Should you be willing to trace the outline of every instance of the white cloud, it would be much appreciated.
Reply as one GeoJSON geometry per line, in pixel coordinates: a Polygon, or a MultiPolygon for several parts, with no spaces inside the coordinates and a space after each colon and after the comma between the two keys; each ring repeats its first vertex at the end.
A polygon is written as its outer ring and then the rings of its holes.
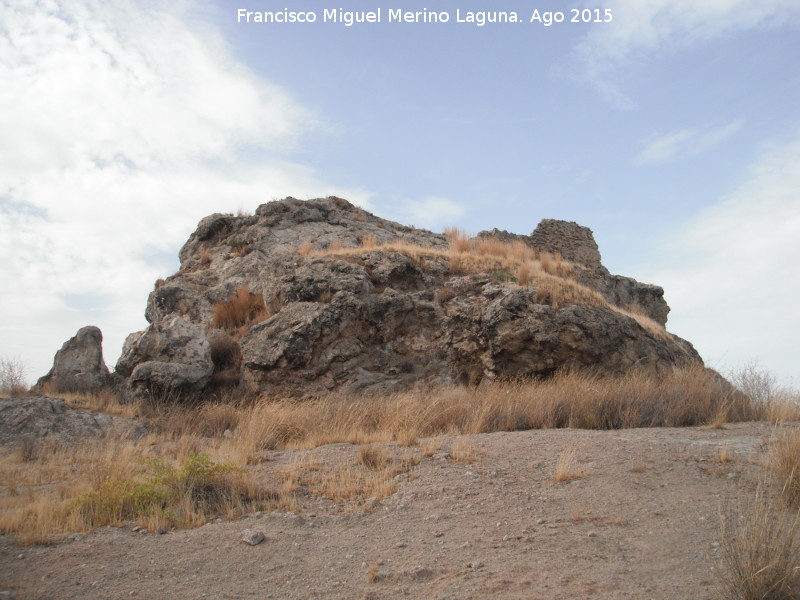
{"type": "Polygon", "coordinates": [[[574,50],[583,67],[583,78],[591,85],[612,105],[625,109],[635,108],[635,103],[614,83],[614,73],[621,67],[642,61],[656,55],[739,32],[756,28],[773,28],[800,21],[800,4],[795,0],[706,0],[701,2],[693,0],[585,0],[584,6],[611,10],[613,22],[594,25],[587,36],[574,50]]]}
{"type": "Polygon", "coordinates": [[[800,141],[791,144],[769,148],[753,167],[747,181],[738,189],[715,205],[703,211],[684,227],[665,248],[662,269],[641,276],[665,286],[667,299],[671,306],[670,329],[694,342],[705,359],[713,365],[739,365],[754,359],[783,376],[800,384],[800,366],[797,361],[796,344],[800,329],[797,313],[797,300],[800,296],[797,259],[800,254],[800,141]]]}
{"type": "Polygon", "coordinates": [[[365,194],[328,187],[306,167],[279,160],[285,150],[296,146],[304,134],[318,124],[318,119],[279,88],[264,82],[235,61],[220,36],[178,3],[139,4],[127,1],[75,0],[0,0],[0,257],[0,275],[5,283],[0,303],[0,355],[21,356],[29,365],[32,378],[45,373],[56,349],[81,326],[94,323],[104,330],[106,360],[114,362],[126,334],[144,326],[145,299],[156,278],[167,274],[178,249],[201,217],[210,213],[254,208],[257,204],[288,195],[307,197],[334,194],[365,201],[365,194]],[[259,161],[243,149],[258,151],[259,161]]]}
{"type": "Polygon", "coordinates": [[[464,208],[457,203],[447,198],[435,196],[427,196],[417,199],[408,200],[399,204],[399,210],[394,210],[396,214],[393,218],[407,224],[436,231],[454,224],[464,213],[464,208]]]}
{"type": "Polygon", "coordinates": [[[650,140],[642,151],[635,157],[634,162],[638,164],[652,164],[661,163],[680,158],[687,158],[695,156],[712,149],[737,133],[743,125],[741,119],[720,127],[700,130],[684,129],[672,132],[650,140]]]}

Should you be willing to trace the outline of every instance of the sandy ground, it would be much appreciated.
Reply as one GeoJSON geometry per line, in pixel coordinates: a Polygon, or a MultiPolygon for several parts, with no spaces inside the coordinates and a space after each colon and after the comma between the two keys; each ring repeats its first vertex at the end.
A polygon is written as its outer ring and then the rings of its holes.
{"type": "MultiPolygon", "coordinates": [[[[720,512],[735,510],[740,499],[751,496],[758,482],[766,477],[762,462],[773,429],[768,424],[746,423],[719,429],[695,428],[609,431],[551,430],[438,438],[442,450],[424,458],[418,446],[419,465],[397,479],[398,492],[382,501],[356,507],[338,505],[324,498],[306,496],[297,512],[250,515],[236,522],[215,522],[193,530],[176,530],[163,535],[133,532],[132,527],[105,528],[53,546],[23,547],[0,535],[0,597],[66,599],[328,598],[337,599],[423,598],[428,599],[574,599],[719,599],[718,574],[723,565],[720,546],[720,512]],[[566,483],[551,482],[559,455],[573,448],[582,477],[566,483]],[[474,463],[458,461],[447,453],[455,442],[474,451],[474,463]],[[262,531],[267,539],[255,547],[241,542],[241,532],[248,528],[262,531]],[[727,454],[733,460],[720,462],[719,454],[727,454]]],[[[310,451],[274,452],[256,471],[266,482],[289,461],[305,454],[324,465],[357,464],[357,446],[337,444],[310,451]]],[[[388,444],[390,452],[408,451],[388,444]]]]}

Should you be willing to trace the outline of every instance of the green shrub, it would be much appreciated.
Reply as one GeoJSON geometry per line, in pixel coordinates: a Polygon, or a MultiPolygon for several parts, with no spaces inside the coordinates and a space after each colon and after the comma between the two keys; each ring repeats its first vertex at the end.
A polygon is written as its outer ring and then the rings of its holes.
{"type": "Polygon", "coordinates": [[[196,523],[214,514],[237,512],[266,498],[265,494],[259,491],[250,483],[245,470],[230,463],[215,463],[208,456],[193,454],[177,467],[166,461],[155,459],[147,462],[152,472],[142,480],[111,478],[101,484],[97,489],[78,498],[68,509],[82,523],[90,527],[121,523],[128,520],[154,519],[161,523],[172,526],[196,523]]]}

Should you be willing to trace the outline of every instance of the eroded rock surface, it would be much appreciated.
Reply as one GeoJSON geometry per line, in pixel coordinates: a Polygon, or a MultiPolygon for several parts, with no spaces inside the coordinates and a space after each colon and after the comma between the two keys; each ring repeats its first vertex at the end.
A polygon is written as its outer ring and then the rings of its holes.
{"type": "Polygon", "coordinates": [[[565,367],[590,368],[617,375],[636,367],[653,373],[702,361],[688,342],[646,326],[619,309],[637,308],[662,325],[669,311],[661,288],[610,274],[600,262],[600,253],[589,229],[562,221],[544,220],[529,237],[495,231],[480,234],[524,242],[541,253],[556,253],[568,262],[569,278],[601,293],[607,304],[555,302],[533,284],[521,285],[503,269],[465,270],[447,255],[448,243],[444,235],[408,227],[379,218],[337,197],[305,201],[290,198],[261,205],[253,216],[212,215],[203,219],[180,252],[181,268],[176,274],[157,284],[146,305],[147,330],[129,336],[116,369],[135,393],[156,389],[195,395],[213,392],[221,386],[243,382],[258,391],[279,395],[310,396],[332,390],[389,392],[410,387],[459,382],[474,385],[501,377],[543,377],[565,367]]]}

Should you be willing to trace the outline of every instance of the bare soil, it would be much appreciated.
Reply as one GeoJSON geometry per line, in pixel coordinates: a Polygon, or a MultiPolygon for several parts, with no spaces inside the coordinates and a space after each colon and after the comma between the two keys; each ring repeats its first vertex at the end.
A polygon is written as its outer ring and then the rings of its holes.
{"type": "MultiPolygon", "coordinates": [[[[161,535],[109,527],[50,546],[25,547],[14,544],[9,535],[0,536],[0,597],[70,599],[324,598],[529,599],[719,599],[718,574],[723,567],[720,534],[720,513],[733,510],[768,476],[762,465],[773,427],[763,423],[741,423],[719,428],[660,428],[610,431],[550,430],[441,437],[432,441],[442,447],[431,456],[423,456],[426,440],[412,450],[421,461],[411,471],[397,476],[397,493],[383,500],[342,505],[317,496],[302,497],[297,512],[250,515],[235,522],[216,521],[194,530],[177,530],[161,535]],[[559,455],[574,448],[578,478],[562,484],[551,481],[559,455]],[[240,541],[244,529],[262,530],[267,540],[254,547],[240,541]],[[474,462],[459,461],[448,453],[455,442],[474,451],[474,462]]],[[[337,443],[312,450],[272,452],[254,473],[268,484],[283,466],[305,454],[326,468],[357,463],[358,447],[337,443]]],[[[387,443],[393,454],[410,451],[387,443]]]]}

